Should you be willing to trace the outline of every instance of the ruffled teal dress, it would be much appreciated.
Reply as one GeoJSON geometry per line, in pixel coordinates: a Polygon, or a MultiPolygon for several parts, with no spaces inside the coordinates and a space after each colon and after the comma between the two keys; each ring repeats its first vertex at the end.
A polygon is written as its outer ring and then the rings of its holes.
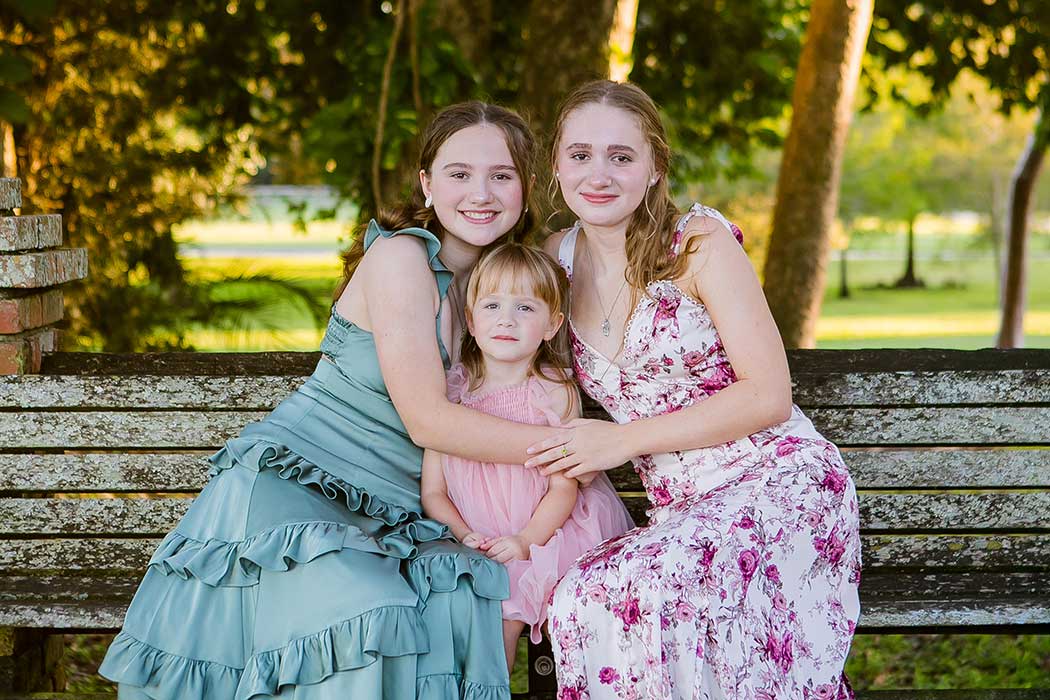
{"type": "MultiPolygon", "coordinates": [[[[100,669],[101,675],[119,683],[119,698],[164,700],[278,698],[302,700],[509,699],[509,683],[502,646],[501,601],[509,596],[508,579],[503,566],[455,542],[445,526],[423,517],[420,499],[421,449],[414,445],[390,398],[382,377],[372,335],[333,312],[321,348],[324,355],[311,377],[262,421],[249,425],[210,459],[213,477],[152,558],[124,622],[100,669]]],[[[442,299],[453,276],[438,259],[439,239],[423,228],[384,232],[373,220],[366,231],[366,248],[380,236],[410,235],[423,239],[442,299]]],[[[440,346],[447,369],[449,354],[440,346]]]]}

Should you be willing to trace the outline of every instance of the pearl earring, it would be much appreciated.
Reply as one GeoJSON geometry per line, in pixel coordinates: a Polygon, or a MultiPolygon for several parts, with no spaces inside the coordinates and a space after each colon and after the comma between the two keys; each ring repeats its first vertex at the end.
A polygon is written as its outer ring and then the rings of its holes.
{"type": "Polygon", "coordinates": [[[560,173],[557,171],[554,172],[556,179],[560,179],[560,173]]]}
{"type": "Polygon", "coordinates": [[[432,206],[433,202],[432,195],[428,193],[426,196],[424,204],[425,208],[429,208],[432,206]]]}

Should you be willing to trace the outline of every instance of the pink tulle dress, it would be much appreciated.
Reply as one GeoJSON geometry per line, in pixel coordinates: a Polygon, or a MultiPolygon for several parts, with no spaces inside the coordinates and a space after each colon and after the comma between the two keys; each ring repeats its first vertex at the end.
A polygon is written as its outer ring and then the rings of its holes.
{"type": "MultiPolygon", "coordinates": [[[[510,561],[507,565],[510,582],[510,598],[503,601],[503,619],[523,621],[530,626],[530,640],[540,642],[542,625],[546,621],[548,599],[556,584],[576,559],[607,539],[620,535],[633,527],[633,523],[607,476],[603,472],[589,486],[580,488],[576,504],[569,518],[546,544],[530,546],[530,559],[510,561]]],[[[548,480],[537,470],[518,465],[485,463],[449,455],[443,458],[443,471],[449,497],[472,530],[490,537],[514,535],[524,529],[547,490],[548,480]]],[[[463,366],[457,364],[448,372],[449,399],[491,415],[518,422],[539,425],[560,425],[563,421],[554,408],[552,399],[540,380],[532,378],[523,383],[490,391],[471,393],[463,366]]]]}

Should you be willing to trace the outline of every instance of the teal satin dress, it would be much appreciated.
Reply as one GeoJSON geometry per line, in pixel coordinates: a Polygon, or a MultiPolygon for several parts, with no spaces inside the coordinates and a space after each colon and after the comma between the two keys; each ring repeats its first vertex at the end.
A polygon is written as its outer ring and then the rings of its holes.
{"type": "MultiPolygon", "coordinates": [[[[454,541],[445,526],[422,516],[420,497],[421,449],[412,443],[383,382],[372,335],[333,312],[321,348],[324,355],[311,377],[262,421],[252,424],[210,459],[213,476],[182,520],[158,548],[99,673],[119,684],[119,698],[160,700],[282,698],[302,700],[509,699],[509,684],[502,644],[501,601],[509,595],[505,568],[454,541]]],[[[440,243],[431,232],[415,228],[389,233],[372,222],[366,232],[366,248],[380,236],[410,235],[423,239],[442,299],[453,277],[438,259],[440,243]]]]}

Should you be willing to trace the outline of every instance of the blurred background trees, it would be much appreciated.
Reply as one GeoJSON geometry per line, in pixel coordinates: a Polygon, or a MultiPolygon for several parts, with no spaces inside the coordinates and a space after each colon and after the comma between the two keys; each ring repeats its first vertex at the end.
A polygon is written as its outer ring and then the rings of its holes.
{"type": "MultiPolygon", "coordinates": [[[[323,294],[261,272],[203,276],[186,259],[175,232],[186,223],[240,215],[246,185],[327,185],[356,217],[367,216],[411,187],[416,135],[436,109],[475,96],[517,107],[544,135],[559,100],[572,85],[595,76],[630,77],[660,103],[677,155],[674,183],[677,194],[726,207],[747,227],[749,252],[765,276],[765,288],[790,345],[813,345],[830,246],[845,249],[855,226],[873,217],[909,233],[895,282],[904,288],[924,281],[917,228],[925,215],[962,209],[982,213],[1003,265],[1004,343],[1016,344],[1023,299],[1024,235],[1047,129],[1036,113],[1046,95],[1048,6],[1038,0],[924,2],[879,0],[868,39],[862,21],[848,53],[823,53],[823,75],[846,75],[838,111],[824,103],[797,121],[818,136],[782,154],[781,145],[792,138],[792,100],[812,106],[814,94],[795,89],[804,43],[819,49],[865,9],[861,0],[841,5],[855,14],[816,19],[841,4],[789,0],[706,0],[685,3],[638,0],[495,3],[490,0],[311,0],[168,0],[0,0],[0,116],[4,172],[25,180],[26,210],[63,213],[69,243],[89,247],[93,274],[71,295],[68,345],[122,351],[191,346],[193,329],[205,323],[232,327],[265,311],[271,297],[298,295],[299,313],[324,318],[323,294]],[[867,48],[856,100],[850,87],[859,42],[867,48]],[[1022,153],[1016,141],[1021,121],[1030,129],[1031,147],[1022,153]],[[796,217],[790,230],[774,222],[776,210],[796,217]],[[1002,182],[1015,169],[1014,187],[1002,182]]],[[[334,215],[336,207],[288,203],[298,226],[334,215]]],[[[539,165],[541,189],[547,190],[544,165],[539,165]]]]}

